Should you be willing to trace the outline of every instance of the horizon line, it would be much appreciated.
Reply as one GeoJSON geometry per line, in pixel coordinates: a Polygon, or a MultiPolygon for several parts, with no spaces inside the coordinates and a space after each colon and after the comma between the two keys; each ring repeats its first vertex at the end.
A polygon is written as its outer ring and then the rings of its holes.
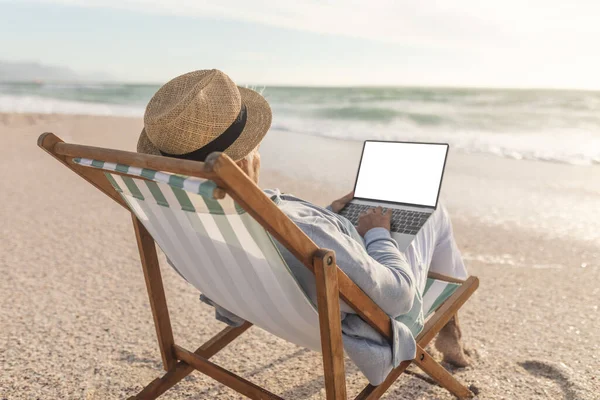
{"type": "MultiPolygon", "coordinates": [[[[258,83],[241,83],[236,86],[249,88],[258,87],[290,88],[325,89],[351,89],[355,88],[366,89],[382,89],[386,88],[409,89],[440,89],[449,90],[456,89],[485,90],[503,90],[526,91],[575,91],[600,92],[600,88],[589,88],[558,86],[554,87],[522,86],[471,85],[460,86],[458,85],[434,84],[392,84],[388,85],[374,84],[328,85],[306,84],[294,84],[276,83],[272,84],[258,83]]],[[[40,80],[0,80],[0,84],[73,84],[114,85],[130,85],[163,86],[166,82],[137,81],[99,80],[40,80]]]]}

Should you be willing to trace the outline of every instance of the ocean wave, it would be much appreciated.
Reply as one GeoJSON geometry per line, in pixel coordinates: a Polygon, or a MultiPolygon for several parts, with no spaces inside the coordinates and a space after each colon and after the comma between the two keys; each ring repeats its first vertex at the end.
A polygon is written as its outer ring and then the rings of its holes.
{"type": "Polygon", "coordinates": [[[414,112],[407,112],[392,108],[361,106],[348,106],[344,107],[337,107],[321,108],[310,113],[314,118],[351,120],[388,122],[398,119],[406,119],[420,125],[441,125],[445,123],[446,119],[440,115],[414,112]]]}
{"type": "Polygon", "coordinates": [[[274,117],[272,129],[301,134],[317,136],[341,140],[383,140],[441,142],[449,143],[452,148],[463,152],[491,154],[507,158],[564,163],[575,165],[600,165],[600,135],[580,130],[563,130],[528,132],[524,131],[497,132],[457,129],[429,129],[421,125],[410,124],[405,121],[398,121],[394,124],[341,124],[333,120],[325,121],[308,121],[295,118],[274,117]]]}
{"type": "Polygon", "coordinates": [[[28,113],[86,115],[111,116],[142,117],[144,112],[145,107],[127,105],[72,101],[55,99],[37,96],[22,96],[0,95],[0,112],[15,113],[28,113]]]}
{"type": "MultiPolygon", "coordinates": [[[[39,87],[46,90],[58,90],[69,89],[90,90],[103,90],[110,85],[98,83],[97,84],[91,83],[38,83],[39,87]]],[[[117,86],[122,86],[120,85],[114,85],[117,86]]]]}
{"type": "MultiPolygon", "coordinates": [[[[366,139],[447,142],[460,151],[494,154],[503,157],[587,165],[600,164],[600,92],[535,90],[399,88],[299,88],[267,87],[262,91],[273,109],[273,129],[336,139],[361,141],[366,139]]],[[[0,83],[0,112],[78,114],[141,117],[147,104],[159,85],[130,84],[62,83],[8,83],[0,83]]]]}

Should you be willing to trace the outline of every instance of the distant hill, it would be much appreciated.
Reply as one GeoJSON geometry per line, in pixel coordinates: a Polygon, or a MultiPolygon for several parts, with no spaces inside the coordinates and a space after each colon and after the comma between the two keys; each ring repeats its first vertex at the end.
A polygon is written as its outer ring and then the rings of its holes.
{"type": "Polygon", "coordinates": [[[59,66],[46,65],[36,62],[16,62],[0,61],[0,82],[18,82],[41,81],[48,82],[96,81],[101,81],[114,80],[107,74],[100,73],[88,74],[84,74],[78,73],[67,67],[59,66]]]}

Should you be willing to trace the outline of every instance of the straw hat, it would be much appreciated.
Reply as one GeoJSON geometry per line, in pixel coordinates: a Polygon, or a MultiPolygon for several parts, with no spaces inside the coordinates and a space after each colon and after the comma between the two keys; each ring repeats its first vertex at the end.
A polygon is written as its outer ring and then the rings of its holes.
{"type": "Polygon", "coordinates": [[[224,152],[236,161],[245,157],[259,144],[269,129],[272,117],[270,106],[260,94],[252,90],[237,86],[224,72],[214,69],[195,71],[176,77],[161,87],[152,98],[147,106],[144,117],[144,127],[138,141],[137,151],[141,153],[160,155],[203,161],[207,155],[215,151],[224,152]]]}

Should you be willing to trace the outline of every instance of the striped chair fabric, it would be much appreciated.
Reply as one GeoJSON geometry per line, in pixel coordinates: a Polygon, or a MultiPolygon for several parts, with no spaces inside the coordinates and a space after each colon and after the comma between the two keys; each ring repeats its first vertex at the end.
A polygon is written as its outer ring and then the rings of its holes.
{"type": "MultiPolygon", "coordinates": [[[[269,233],[228,196],[220,200],[213,199],[214,181],[88,159],[74,158],[74,162],[83,166],[103,169],[107,178],[150,233],[180,275],[207,297],[224,308],[259,327],[288,341],[315,351],[321,351],[318,315],[316,307],[301,288],[282,257],[269,233]],[[120,175],[112,172],[120,172],[131,176],[120,175]]],[[[423,313],[427,316],[434,312],[456,289],[458,285],[428,278],[423,298],[423,313]]]]}

